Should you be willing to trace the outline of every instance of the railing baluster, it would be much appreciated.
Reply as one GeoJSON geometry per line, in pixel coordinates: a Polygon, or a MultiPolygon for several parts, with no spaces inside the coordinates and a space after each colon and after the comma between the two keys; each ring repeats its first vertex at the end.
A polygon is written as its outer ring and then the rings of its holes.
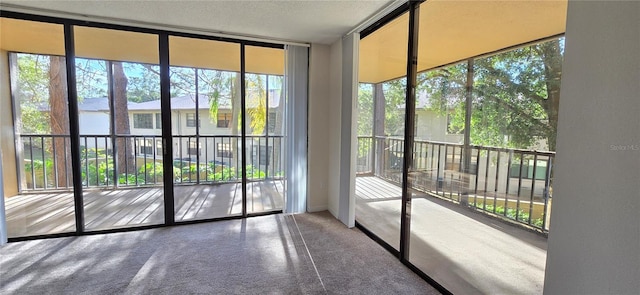
{"type": "Polygon", "coordinates": [[[477,200],[478,190],[480,171],[479,173],[479,168],[481,156],[481,150],[478,146],[478,148],[476,148],[477,153],[476,160],[476,165],[474,175],[475,173],[475,178],[474,197],[474,206],[477,207],[477,200]]]}
{"type": "Polygon", "coordinates": [[[143,160],[144,180],[144,184],[147,185],[148,184],[147,173],[148,175],[147,166],[147,143],[147,137],[145,136],[142,137],[143,141],[143,147],[144,153],[141,153],[144,159],[143,160]]]}
{"type": "Polygon", "coordinates": [[[32,181],[32,189],[36,189],[35,167],[34,163],[33,146],[33,137],[29,137],[29,150],[30,156],[29,154],[30,161],[32,181]]]}
{"type": "Polygon", "coordinates": [[[521,221],[519,220],[520,202],[521,191],[522,181],[522,174],[524,159],[524,153],[520,151],[520,160],[519,175],[518,180],[517,199],[517,203],[515,215],[515,219],[518,221],[521,221]]]}
{"type": "Polygon", "coordinates": [[[100,175],[99,170],[98,148],[98,140],[96,135],[94,138],[94,146],[95,162],[96,176],[96,186],[100,186],[100,182],[99,179],[100,175]]]}
{"type": "MultiPolygon", "coordinates": [[[[439,194],[440,186],[440,181],[441,155],[441,146],[442,145],[438,144],[438,157],[437,162],[436,189],[436,194],[439,194]]],[[[444,182],[443,180],[442,182],[444,182]]]]}
{"type": "Polygon", "coordinates": [[[500,163],[500,158],[501,152],[497,151],[496,167],[495,172],[494,194],[493,207],[493,212],[495,215],[497,206],[498,186],[499,181],[500,163]]]}
{"type": "Polygon", "coordinates": [[[105,175],[104,175],[106,183],[106,186],[109,186],[109,180],[110,182],[109,173],[109,165],[107,147],[109,146],[108,143],[108,139],[105,135],[105,137],[103,137],[104,141],[104,146],[105,164],[105,175]]]}
{"type": "Polygon", "coordinates": [[[85,160],[85,175],[86,187],[89,187],[90,180],[88,160],[88,151],[87,138],[88,137],[84,136],[84,142],[85,160]]]}
{"type": "MultiPolygon", "coordinates": [[[[449,199],[453,200],[452,195],[452,193],[454,189],[454,175],[456,159],[456,148],[455,146],[451,146],[452,151],[451,152],[452,160],[451,158],[450,167],[451,172],[450,173],[449,192],[449,199]]],[[[449,147],[448,145],[447,148],[447,152],[448,154],[449,147]]],[[[447,157],[447,161],[448,163],[448,159],[447,157]]]]}
{"type": "Polygon", "coordinates": [[[530,197],[529,212],[528,224],[530,225],[532,224],[533,210],[533,205],[534,207],[533,201],[535,189],[536,176],[538,155],[534,153],[534,161],[533,174],[531,178],[532,180],[530,197]]]}
{"type": "Polygon", "coordinates": [[[491,151],[490,149],[486,149],[487,154],[486,155],[485,173],[484,184],[483,200],[483,204],[482,207],[485,212],[486,210],[486,203],[488,187],[489,177],[490,161],[491,151]]]}
{"type": "Polygon", "coordinates": [[[542,230],[546,230],[547,223],[546,220],[547,220],[548,204],[550,196],[550,192],[551,186],[550,188],[551,172],[553,159],[550,155],[548,158],[546,171],[545,176],[545,189],[543,197],[544,199],[544,209],[542,219],[542,230]]]}
{"type": "Polygon", "coordinates": [[[503,215],[507,216],[508,207],[508,203],[510,191],[509,192],[510,187],[511,177],[511,169],[513,158],[513,151],[509,151],[508,158],[507,173],[506,190],[504,206],[504,210],[503,215]]]}
{"type": "Polygon", "coordinates": [[[130,137],[133,142],[133,163],[132,164],[134,168],[134,171],[131,172],[133,173],[135,180],[135,185],[138,186],[139,184],[137,173],[137,162],[138,150],[137,143],[139,139],[139,137],[133,136],[134,137],[130,137]]]}
{"type": "Polygon", "coordinates": [[[40,136],[41,146],[41,151],[43,162],[43,189],[46,190],[48,186],[48,180],[46,164],[46,160],[45,147],[44,142],[45,144],[44,136],[40,136]]]}
{"type": "Polygon", "coordinates": [[[57,165],[58,165],[57,156],[57,147],[56,149],[57,143],[57,139],[55,135],[52,135],[51,141],[52,145],[52,159],[54,175],[54,182],[55,180],[54,188],[58,189],[59,187],[59,179],[57,165]]]}
{"type": "Polygon", "coordinates": [[[205,169],[204,170],[205,174],[205,178],[204,182],[207,182],[208,180],[208,163],[209,165],[208,158],[208,137],[205,137],[204,140],[205,161],[205,166],[204,164],[205,169]]]}
{"type": "Polygon", "coordinates": [[[68,160],[67,149],[67,138],[63,137],[64,158],[64,163],[65,177],[66,187],[68,190],[69,186],[69,178],[68,167],[68,163],[67,158],[68,160]]]}
{"type": "Polygon", "coordinates": [[[467,176],[466,175],[464,176],[462,175],[468,173],[468,171],[464,171],[463,163],[464,151],[464,147],[460,145],[460,150],[458,167],[457,182],[457,187],[458,191],[457,192],[458,198],[458,202],[462,201],[461,200],[462,190],[467,190],[468,188],[466,187],[462,188],[463,181],[462,183],[462,178],[467,176]]]}

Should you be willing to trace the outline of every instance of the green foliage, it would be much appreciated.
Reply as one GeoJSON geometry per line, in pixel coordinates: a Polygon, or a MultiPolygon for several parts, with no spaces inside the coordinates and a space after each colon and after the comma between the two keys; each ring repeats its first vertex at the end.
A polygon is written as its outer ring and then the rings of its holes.
{"type": "Polygon", "coordinates": [[[207,180],[212,181],[231,181],[235,180],[239,178],[239,176],[236,172],[236,169],[233,167],[228,167],[222,166],[222,168],[218,169],[213,173],[208,174],[208,176],[207,180]]]}
{"type": "Polygon", "coordinates": [[[135,63],[127,63],[123,63],[124,70],[128,80],[127,91],[127,100],[134,102],[144,102],[158,100],[160,99],[160,87],[159,66],[135,63]]]}
{"type": "Polygon", "coordinates": [[[144,165],[138,169],[138,174],[142,179],[146,178],[147,182],[163,182],[163,164],[160,162],[149,162],[144,165]]]}
{"type": "Polygon", "coordinates": [[[105,61],[90,59],[76,58],[77,91],[79,99],[82,100],[88,98],[106,97],[108,91],[107,70],[105,61]]]}
{"type": "Polygon", "coordinates": [[[247,92],[247,110],[250,120],[251,133],[256,135],[263,134],[265,129],[267,113],[266,104],[266,91],[264,81],[263,81],[266,77],[262,75],[252,74],[246,74],[247,92]]]}
{"type": "Polygon", "coordinates": [[[17,91],[14,91],[20,109],[22,125],[21,128],[22,133],[41,134],[50,133],[49,114],[43,111],[48,109],[49,89],[49,60],[48,56],[29,54],[17,54],[17,63],[18,69],[17,78],[17,91]]]}
{"type": "MultiPolygon", "coordinates": [[[[530,219],[529,213],[525,212],[521,209],[517,210],[514,208],[507,208],[505,213],[505,208],[501,206],[495,207],[495,212],[497,215],[501,215],[513,220],[517,220],[524,223],[528,223],[530,219]]],[[[486,204],[483,209],[483,203],[480,202],[476,203],[471,202],[468,206],[479,208],[484,210],[488,212],[494,212],[494,205],[486,204]]],[[[541,228],[543,224],[543,220],[542,217],[531,220],[531,225],[536,227],[541,228]]]]}
{"type": "Polygon", "coordinates": [[[266,175],[265,172],[259,169],[252,165],[247,165],[245,168],[247,179],[260,179],[265,178],[266,175]]]}
{"type": "Polygon", "coordinates": [[[48,187],[52,187],[55,186],[55,172],[52,158],[49,158],[45,160],[40,160],[34,159],[29,162],[25,161],[25,172],[27,176],[26,178],[29,183],[33,181],[32,175],[35,176],[35,184],[30,184],[36,187],[44,188],[45,180],[45,176],[48,187]],[[44,174],[46,169],[46,175],[44,174]]]}
{"type": "Polygon", "coordinates": [[[358,110],[357,114],[358,116],[357,125],[358,131],[357,135],[362,136],[369,136],[373,135],[373,115],[374,111],[373,90],[374,85],[361,83],[359,87],[357,103],[358,110]]]}
{"type": "MultiPolygon", "coordinates": [[[[546,149],[554,150],[557,125],[558,98],[564,39],[560,38],[474,60],[473,72],[474,74],[470,131],[472,144],[477,145],[527,149],[537,147],[542,143],[546,143],[546,149]]],[[[464,130],[467,75],[467,62],[419,73],[417,79],[417,110],[422,108],[433,111],[443,117],[450,116],[449,132],[457,133],[464,130]]],[[[402,136],[404,123],[405,88],[406,80],[402,78],[382,83],[385,102],[385,134],[391,136],[402,136]]],[[[373,99],[370,85],[360,85],[358,101],[359,105],[358,135],[369,135],[372,122],[370,116],[373,112],[373,99]]]]}
{"type": "Polygon", "coordinates": [[[383,84],[383,91],[385,99],[385,134],[389,136],[404,136],[404,128],[406,96],[406,78],[402,78],[396,80],[390,81],[383,84]]]}

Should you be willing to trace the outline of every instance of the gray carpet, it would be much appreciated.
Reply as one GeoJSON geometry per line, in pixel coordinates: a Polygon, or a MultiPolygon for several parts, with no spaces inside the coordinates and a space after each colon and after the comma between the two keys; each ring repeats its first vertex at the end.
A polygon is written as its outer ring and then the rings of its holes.
{"type": "Polygon", "coordinates": [[[223,221],[114,234],[40,240],[12,243],[0,248],[0,294],[439,294],[436,290],[405,267],[389,253],[356,229],[348,229],[326,212],[320,213],[292,215],[274,215],[238,220],[223,221]]]}

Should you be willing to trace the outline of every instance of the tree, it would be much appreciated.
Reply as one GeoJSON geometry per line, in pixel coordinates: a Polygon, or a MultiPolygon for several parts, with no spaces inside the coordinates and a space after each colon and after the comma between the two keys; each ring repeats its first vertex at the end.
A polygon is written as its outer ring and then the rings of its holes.
{"type": "MultiPolygon", "coordinates": [[[[65,58],[60,56],[50,56],[49,69],[49,98],[51,135],[70,135],[69,124],[69,114],[67,102],[67,79],[65,58]]],[[[65,187],[67,184],[67,172],[70,171],[71,160],[70,145],[65,143],[67,137],[54,137],[52,141],[52,149],[50,152],[54,158],[56,163],[55,167],[57,175],[57,187],[65,187]]]]}
{"type": "Polygon", "coordinates": [[[49,98],[49,65],[50,59],[48,56],[27,54],[15,54],[17,62],[17,87],[14,91],[15,96],[19,105],[20,118],[21,124],[16,128],[20,128],[20,133],[33,134],[47,134],[51,131],[49,124],[49,114],[47,105],[49,98]]]}
{"type": "Polygon", "coordinates": [[[249,126],[252,134],[260,135],[265,133],[267,115],[266,104],[266,93],[265,84],[263,80],[263,75],[253,74],[247,74],[246,76],[247,88],[246,86],[247,100],[246,104],[247,108],[247,113],[251,119],[249,121],[249,126]]]}
{"type": "Polygon", "coordinates": [[[130,127],[128,106],[127,91],[128,80],[123,68],[122,62],[107,62],[107,65],[113,68],[113,97],[115,108],[113,111],[115,112],[115,122],[112,123],[115,130],[115,134],[118,136],[116,140],[117,154],[118,174],[128,173],[131,174],[136,174],[136,161],[133,148],[132,140],[125,136],[131,134],[130,127]]]}
{"type": "MultiPolygon", "coordinates": [[[[471,125],[471,144],[528,149],[537,147],[541,141],[545,141],[547,150],[555,150],[562,58],[563,38],[549,41],[474,60],[474,77],[471,125]]],[[[452,127],[460,130],[464,128],[466,64],[460,64],[419,74],[419,92],[425,92],[429,98],[429,108],[443,114],[450,114],[452,127]]]]}

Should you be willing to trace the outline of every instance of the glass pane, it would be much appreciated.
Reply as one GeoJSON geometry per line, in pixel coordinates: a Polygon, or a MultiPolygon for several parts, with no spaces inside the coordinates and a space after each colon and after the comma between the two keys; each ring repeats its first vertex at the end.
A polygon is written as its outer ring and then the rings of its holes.
{"type": "Polygon", "coordinates": [[[173,146],[174,188],[176,221],[215,218],[242,214],[241,166],[240,141],[241,104],[240,93],[240,44],[178,37],[171,36],[169,41],[171,66],[170,71],[171,91],[173,146]]]}
{"type": "Polygon", "coordinates": [[[400,233],[401,186],[404,155],[404,136],[406,92],[406,71],[408,35],[408,13],[399,17],[360,41],[360,84],[358,96],[358,108],[362,113],[358,122],[358,172],[356,179],[356,221],[396,249],[399,249],[400,233]]]}
{"type": "Polygon", "coordinates": [[[163,180],[161,129],[156,118],[160,111],[160,82],[158,60],[158,40],[156,35],[83,27],[74,27],[77,57],[76,64],[80,134],[82,182],[84,187],[85,226],[87,230],[96,230],[164,223],[163,180]]]}
{"type": "Polygon", "coordinates": [[[468,50],[480,50],[483,46],[479,40],[451,37],[462,36],[476,29],[471,23],[460,23],[442,40],[442,33],[433,27],[433,19],[446,4],[424,2],[420,7],[419,65],[423,66],[418,78],[416,103],[414,161],[409,173],[411,193],[411,222],[409,261],[454,294],[479,293],[495,294],[542,293],[546,255],[546,237],[532,231],[545,232],[549,229],[548,221],[551,169],[555,153],[545,151],[554,148],[563,41],[556,39],[469,61],[443,66],[437,60],[468,50]]]}
{"type": "Polygon", "coordinates": [[[247,72],[245,76],[246,94],[245,98],[247,119],[244,123],[246,130],[246,139],[244,143],[244,150],[246,158],[247,192],[247,213],[254,213],[265,212],[283,209],[284,192],[284,168],[285,106],[282,98],[283,90],[283,75],[279,73],[284,66],[284,50],[246,46],[246,63],[247,72]],[[262,58],[269,58],[274,59],[267,62],[262,58]],[[278,67],[275,61],[283,63],[278,67]]]}
{"type": "Polygon", "coordinates": [[[75,231],[75,220],[73,194],[73,178],[71,172],[71,159],[66,64],[64,53],[63,27],[58,25],[2,18],[0,28],[2,38],[0,56],[2,60],[0,69],[2,77],[10,77],[11,88],[3,84],[0,103],[2,111],[2,130],[14,130],[16,139],[13,132],[2,133],[2,166],[4,178],[5,208],[8,238],[49,234],[75,231]],[[15,113],[11,113],[13,103],[15,113]]]}

